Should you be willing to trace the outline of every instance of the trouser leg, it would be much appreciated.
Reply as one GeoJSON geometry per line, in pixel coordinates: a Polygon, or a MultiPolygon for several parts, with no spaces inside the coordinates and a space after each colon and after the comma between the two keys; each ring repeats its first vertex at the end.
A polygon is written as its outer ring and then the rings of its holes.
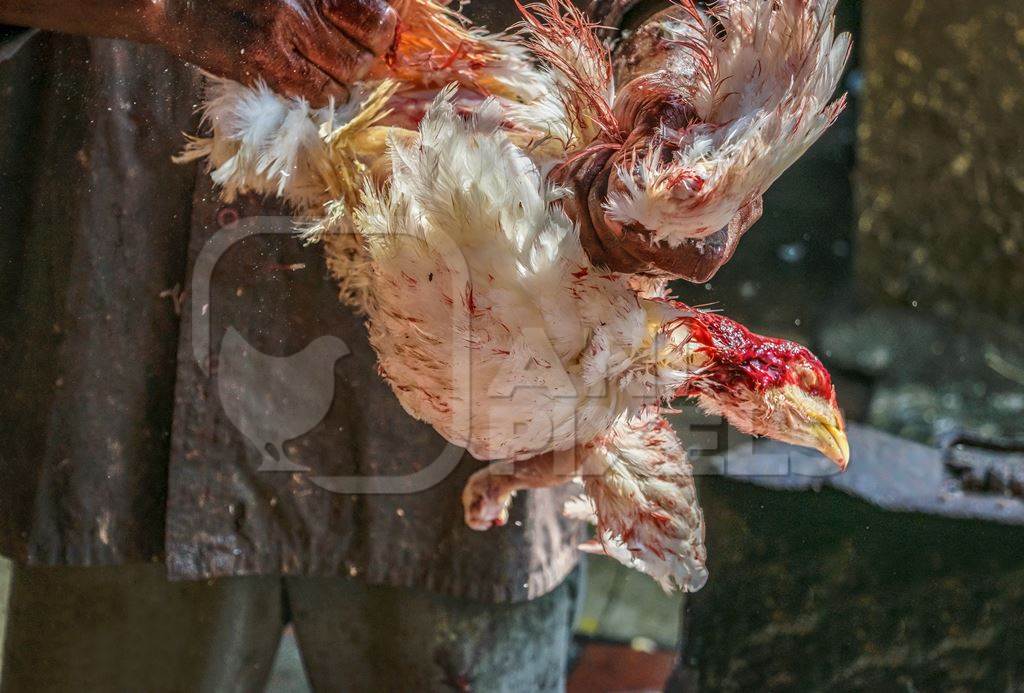
{"type": "Polygon", "coordinates": [[[342,579],[320,578],[288,578],[285,583],[295,632],[309,678],[316,692],[419,691],[471,690],[477,693],[563,690],[580,579],[578,571],[552,593],[531,602],[515,604],[491,604],[445,597],[418,590],[370,586],[342,579]]]}
{"type": "Polygon", "coordinates": [[[203,582],[169,582],[162,564],[107,567],[14,567],[0,692],[4,693],[140,691],[154,692],[209,691],[259,691],[269,674],[282,628],[281,581],[275,577],[242,577],[203,582]]]}

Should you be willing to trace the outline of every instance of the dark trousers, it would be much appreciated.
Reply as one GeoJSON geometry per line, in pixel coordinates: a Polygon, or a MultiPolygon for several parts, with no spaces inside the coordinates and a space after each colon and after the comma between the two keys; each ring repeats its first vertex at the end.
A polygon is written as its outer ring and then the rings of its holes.
{"type": "Polygon", "coordinates": [[[122,691],[173,692],[261,691],[266,681],[286,622],[293,625],[306,672],[315,691],[562,691],[579,585],[578,573],[547,596],[528,603],[495,605],[449,598],[417,590],[371,586],[341,578],[240,577],[201,582],[168,582],[162,565],[82,568],[14,567],[0,686],[2,693],[122,691]]]}

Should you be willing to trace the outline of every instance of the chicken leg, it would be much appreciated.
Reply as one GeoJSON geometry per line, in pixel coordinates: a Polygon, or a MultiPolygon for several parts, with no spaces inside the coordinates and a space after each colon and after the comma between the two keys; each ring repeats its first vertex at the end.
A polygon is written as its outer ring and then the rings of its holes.
{"type": "Polygon", "coordinates": [[[465,486],[462,496],[466,524],[474,530],[481,531],[506,525],[508,518],[508,510],[515,493],[520,490],[554,487],[569,482],[580,474],[584,463],[589,457],[587,453],[589,446],[580,446],[569,450],[548,452],[526,460],[517,462],[500,461],[489,464],[473,474],[465,486]]]}

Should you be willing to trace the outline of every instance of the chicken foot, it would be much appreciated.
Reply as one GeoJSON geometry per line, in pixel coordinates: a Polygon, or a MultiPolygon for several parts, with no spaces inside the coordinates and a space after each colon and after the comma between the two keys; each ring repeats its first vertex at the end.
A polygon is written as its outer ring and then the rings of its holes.
{"type": "Polygon", "coordinates": [[[566,483],[579,476],[588,457],[587,452],[590,446],[578,446],[574,449],[549,452],[520,462],[502,461],[494,462],[474,473],[466,483],[462,496],[466,524],[474,530],[484,531],[494,527],[504,526],[508,521],[509,507],[516,492],[520,490],[548,488],[566,483]]]}

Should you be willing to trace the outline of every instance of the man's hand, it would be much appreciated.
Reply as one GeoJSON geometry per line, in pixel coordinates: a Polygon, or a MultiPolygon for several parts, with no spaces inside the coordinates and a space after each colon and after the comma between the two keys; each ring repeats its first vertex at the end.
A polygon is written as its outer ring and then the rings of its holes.
{"type": "Polygon", "coordinates": [[[0,0],[0,23],[75,34],[125,39],[162,45],[173,54],[213,74],[250,84],[262,77],[273,90],[286,95],[306,97],[318,105],[326,102],[329,96],[344,97],[346,84],[363,76],[375,59],[387,53],[395,41],[398,17],[386,0],[73,0],[0,0]]]}
{"type": "Polygon", "coordinates": [[[581,242],[592,262],[617,272],[676,277],[696,283],[705,283],[731,258],[743,234],[762,216],[762,201],[759,196],[740,209],[729,225],[704,238],[687,240],[674,247],[662,242],[652,242],[650,231],[636,224],[625,225],[608,217],[604,208],[610,183],[617,180],[616,168],[622,164],[622,150],[596,149],[592,154],[575,158],[567,165],[554,170],[551,175],[552,181],[571,189],[575,195],[565,201],[566,212],[578,224],[581,242]]]}
{"type": "Polygon", "coordinates": [[[374,61],[388,52],[394,43],[398,20],[396,12],[383,0],[168,0],[163,21],[157,27],[154,38],[177,56],[215,75],[250,84],[261,77],[276,92],[290,96],[301,96],[321,105],[331,96],[345,98],[347,84],[362,77],[374,61]]]}
{"type": "MultiPolygon", "coordinates": [[[[687,84],[672,84],[672,75],[663,71],[651,72],[665,63],[664,50],[671,43],[662,36],[659,27],[663,14],[658,14],[620,43],[615,54],[617,80],[620,85],[613,107],[616,121],[628,134],[623,142],[610,146],[599,141],[550,173],[551,180],[572,190],[575,194],[565,202],[566,213],[578,224],[582,244],[593,262],[617,272],[676,277],[697,283],[705,283],[731,258],[742,236],[762,215],[762,197],[754,196],[741,206],[727,225],[702,238],[685,239],[676,245],[653,240],[655,230],[636,223],[622,223],[606,213],[605,205],[610,195],[624,193],[625,185],[619,172],[632,170],[632,163],[656,150],[667,164],[675,152],[677,144],[660,136],[663,129],[684,130],[697,120],[697,114],[680,94],[686,94],[687,84]]],[[[662,0],[651,0],[646,3],[637,3],[644,17],[665,4],[662,0]]],[[[605,5],[631,5],[630,0],[609,0],[605,5]]],[[[676,7],[664,12],[677,12],[676,7]]]]}

